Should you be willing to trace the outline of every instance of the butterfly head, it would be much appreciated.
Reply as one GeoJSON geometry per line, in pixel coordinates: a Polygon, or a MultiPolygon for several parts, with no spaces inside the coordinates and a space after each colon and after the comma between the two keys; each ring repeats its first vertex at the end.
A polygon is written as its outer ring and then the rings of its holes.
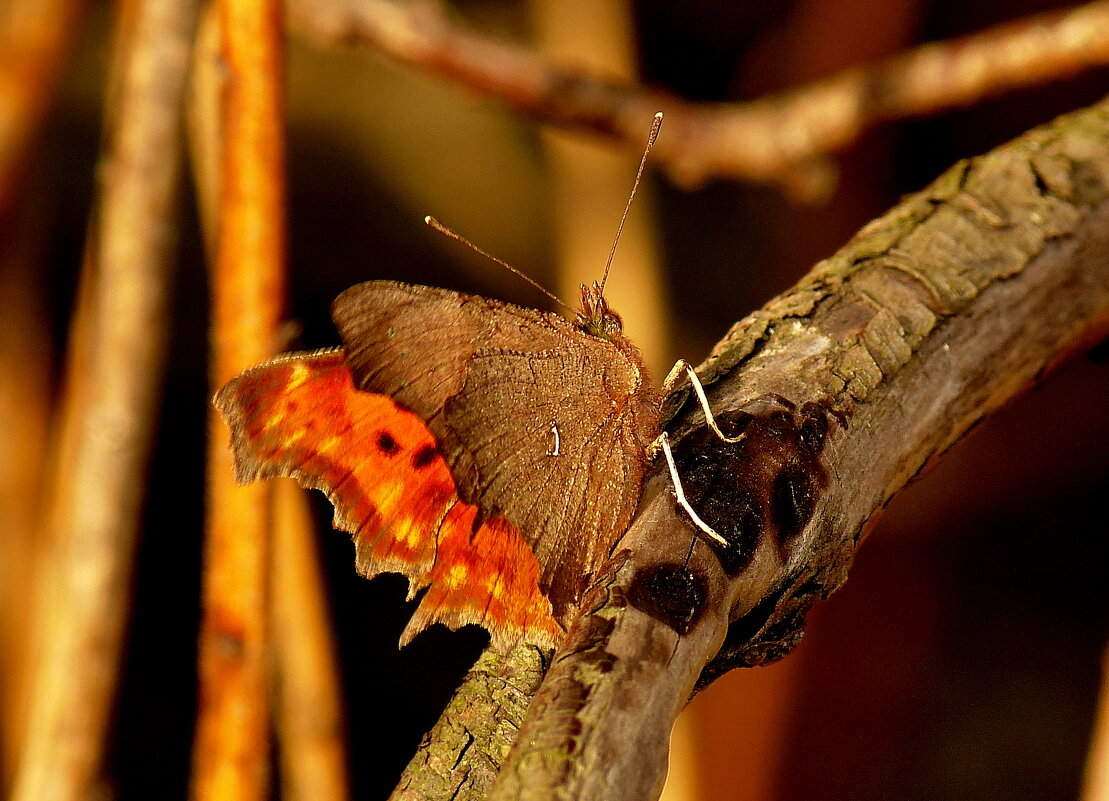
{"type": "Polygon", "coordinates": [[[592,286],[581,284],[581,301],[582,311],[578,313],[578,326],[585,332],[602,339],[612,341],[622,333],[622,319],[616,312],[609,308],[603,294],[603,287],[595,281],[592,286]]]}

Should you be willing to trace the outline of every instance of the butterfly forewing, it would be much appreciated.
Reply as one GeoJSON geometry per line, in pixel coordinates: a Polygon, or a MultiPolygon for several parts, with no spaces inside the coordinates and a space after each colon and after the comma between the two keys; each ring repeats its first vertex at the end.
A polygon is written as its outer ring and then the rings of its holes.
{"type": "Polygon", "coordinates": [[[645,468],[644,445],[654,437],[658,408],[637,351],[622,336],[618,344],[593,337],[558,315],[445,290],[387,282],[369,282],[345,291],[333,304],[333,315],[345,345],[356,386],[365,391],[387,394],[422,417],[436,438],[464,501],[477,505],[486,518],[501,515],[518,527],[537,555],[542,581],[560,618],[577,604],[582,589],[628,524],[640,493],[645,468]]]}

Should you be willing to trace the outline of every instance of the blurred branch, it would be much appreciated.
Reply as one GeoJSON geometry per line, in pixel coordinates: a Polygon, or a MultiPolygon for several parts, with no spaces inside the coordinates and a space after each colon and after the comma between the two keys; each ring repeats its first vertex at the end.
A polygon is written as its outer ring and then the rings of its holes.
{"type": "Polygon", "coordinates": [[[28,151],[35,141],[38,130],[54,97],[56,86],[84,11],[85,0],[10,0],[0,8],[0,216],[7,212],[15,198],[28,151]]]}
{"type": "Polygon", "coordinates": [[[282,775],[282,798],[288,801],[344,801],[348,798],[346,728],[338,684],[340,672],[336,657],[331,625],[307,493],[290,480],[281,480],[274,489],[276,500],[271,596],[273,629],[276,716],[282,775]]]}
{"type": "Polygon", "coordinates": [[[692,104],[664,92],[558,67],[526,48],[477,34],[447,20],[438,6],[431,3],[400,3],[390,0],[286,0],[291,28],[325,44],[367,44],[403,63],[429,70],[479,93],[500,99],[519,111],[564,127],[594,131],[619,140],[636,151],[652,113],[666,111],[667,131],[652,154],[652,161],[664,167],[675,181],[689,187],[717,178],[736,178],[781,185],[799,197],[816,199],[827,196],[835,178],[826,156],[849,145],[871,126],[898,119],[931,114],[1018,88],[1060,79],[1109,62],[1109,2],[1100,1],[1064,11],[1034,16],[958,39],[925,45],[872,66],[851,69],[785,93],[745,103],[692,104]]]}
{"type": "Polygon", "coordinates": [[[40,520],[52,398],[51,369],[54,344],[48,332],[41,269],[46,231],[34,222],[42,214],[42,204],[31,201],[6,216],[0,212],[0,307],[0,375],[0,418],[10,422],[0,429],[0,510],[0,652],[4,666],[0,674],[0,796],[8,797],[28,722],[28,700],[37,630],[36,586],[47,556],[40,520]]]}
{"type": "MultiPolygon", "coordinates": [[[[1109,100],[1021,136],[984,156],[961,164],[862,229],[840,252],[819,264],[794,287],[735,325],[700,371],[716,416],[726,427],[747,426],[740,445],[726,445],[706,429],[697,404],[684,404],[669,428],[686,493],[707,520],[734,543],[725,551],[699,544],[688,557],[693,528],[677,511],[668,474],[657,469],[646,485],[637,515],[564,642],[531,705],[488,799],[641,799],[657,797],[665,775],[668,739],[676,716],[696,689],[733,667],[766,664],[782,657],[798,642],[808,608],[843,584],[856,548],[890,498],[985,416],[1043,375],[1055,363],[1109,331],[1109,100]]],[[[422,801],[451,797],[429,792],[422,801]]]]}
{"type": "Polygon", "coordinates": [[[166,287],[174,242],[184,80],[196,6],[176,0],[147,0],[139,7],[133,31],[124,38],[120,93],[112,120],[92,243],[82,282],[88,311],[78,315],[67,370],[60,441],[68,448],[55,461],[49,521],[52,547],[47,630],[32,699],[29,731],[13,795],[14,799],[87,799],[96,786],[120,655],[145,476],[151,450],[164,356],[166,287]]]}
{"type": "MultiPolygon", "coordinates": [[[[211,88],[221,93],[219,227],[212,280],[212,391],[242,371],[275,353],[284,292],[284,178],[282,33],[279,4],[252,0],[218,0],[217,4],[223,84],[211,88]]],[[[270,735],[267,633],[267,588],[274,492],[267,483],[242,487],[235,485],[226,429],[213,410],[210,416],[208,452],[208,513],[200,640],[200,690],[192,795],[197,801],[259,801],[268,796],[270,735]]]]}
{"type": "MultiPolygon", "coordinates": [[[[342,801],[348,797],[346,734],[331,627],[307,495],[290,481],[272,485],[275,507],[269,595],[272,627],[275,714],[284,798],[319,801],[342,801]]],[[[206,15],[197,38],[189,113],[190,143],[204,236],[211,259],[215,259],[220,238],[220,171],[219,154],[222,150],[219,107],[221,76],[218,21],[214,13],[206,15]]],[[[214,447],[226,441],[226,433],[220,431],[214,447]]],[[[277,343],[275,330],[268,337],[277,343]]]]}

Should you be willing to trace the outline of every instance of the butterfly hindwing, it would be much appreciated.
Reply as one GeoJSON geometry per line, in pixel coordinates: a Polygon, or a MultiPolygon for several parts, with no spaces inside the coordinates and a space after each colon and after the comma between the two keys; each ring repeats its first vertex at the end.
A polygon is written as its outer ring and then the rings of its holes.
{"type": "Polygon", "coordinates": [[[499,650],[508,650],[521,640],[550,647],[561,635],[549,602],[539,588],[539,567],[532,552],[515,527],[502,519],[477,523],[478,508],[460,501],[450,472],[424,422],[390,397],[356,390],[342,349],[286,355],[244,372],[221,390],[214,402],[231,427],[237,477],[242,481],[291,476],[304,486],[324,490],[335,507],[335,527],[353,533],[358,571],[370,577],[382,572],[397,572],[409,577],[411,595],[428,588],[402,637],[402,644],[431,623],[440,622],[455,628],[470,623],[485,626],[499,650]]]}
{"type": "Polygon", "coordinates": [[[568,346],[539,353],[524,354],[501,350],[480,350],[468,365],[466,382],[459,394],[447,401],[446,418],[477,465],[479,480],[476,493],[485,507],[500,510],[522,530],[534,549],[557,614],[567,610],[580,596],[586,581],[608,554],[614,542],[631,521],[645,469],[642,446],[632,446],[620,403],[627,404],[631,397],[623,391],[612,402],[598,383],[596,355],[568,346]]]}

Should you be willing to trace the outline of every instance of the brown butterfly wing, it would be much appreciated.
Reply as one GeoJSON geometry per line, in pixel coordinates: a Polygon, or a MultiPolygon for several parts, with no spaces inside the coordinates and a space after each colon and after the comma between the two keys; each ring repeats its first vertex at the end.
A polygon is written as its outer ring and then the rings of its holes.
{"type": "Polygon", "coordinates": [[[464,296],[447,290],[383,281],[373,281],[354,286],[340,294],[332,304],[332,315],[344,343],[348,362],[358,389],[389,395],[423,419],[434,435],[460,486],[474,481],[475,471],[471,464],[456,464],[459,445],[442,419],[445,400],[460,391],[465,379],[465,367],[472,355],[483,325],[478,319],[464,311],[464,296]]]}
{"type": "Polygon", "coordinates": [[[502,515],[519,528],[534,550],[541,566],[541,583],[547,589],[559,618],[580,598],[582,580],[594,572],[629,522],[639,495],[645,468],[644,446],[653,438],[657,424],[654,396],[637,354],[629,343],[623,347],[587,335],[561,317],[484,298],[437,289],[386,282],[369,282],[345,291],[331,309],[347,350],[355,382],[360,389],[387,394],[422,416],[438,441],[464,500],[477,505],[485,516],[502,515]]]}

